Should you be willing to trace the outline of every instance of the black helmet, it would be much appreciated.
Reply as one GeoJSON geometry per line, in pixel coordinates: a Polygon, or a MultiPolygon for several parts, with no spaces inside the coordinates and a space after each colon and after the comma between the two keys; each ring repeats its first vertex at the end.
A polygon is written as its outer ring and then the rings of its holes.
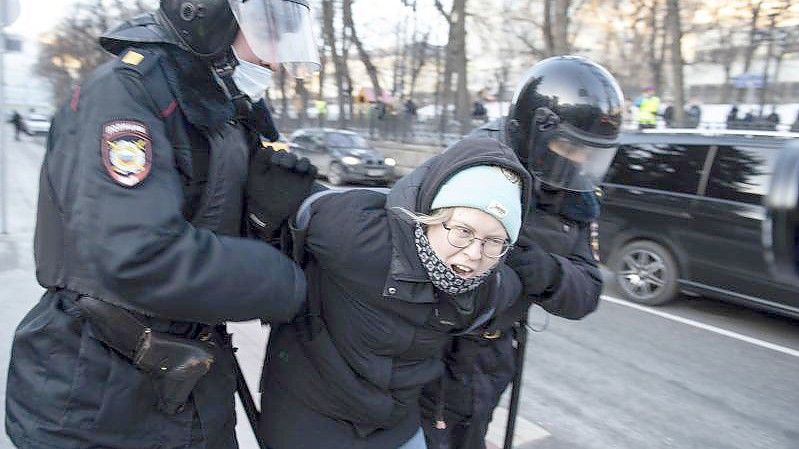
{"type": "Polygon", "coordinates": [[[509,141],[521,160],[538,180],[553,187],[576,191],[591,191],[602,178],[615,155],[621,123],[624,102],[621,90],[613,76],[601,66],[583,57],[569,56],[560,56],[547,59],[535,65],[527,72],[514,95],[506,123],[509,141]]]}
{"type": "Polygon", "coordinates": [[[213,58],[222,54],[230,48],[236,37],[238,30],[237,22],[230,7],[228,0],[160,0],[159,13],[175,36],[179,44],[183,49],[200,57],[213,58]]]}

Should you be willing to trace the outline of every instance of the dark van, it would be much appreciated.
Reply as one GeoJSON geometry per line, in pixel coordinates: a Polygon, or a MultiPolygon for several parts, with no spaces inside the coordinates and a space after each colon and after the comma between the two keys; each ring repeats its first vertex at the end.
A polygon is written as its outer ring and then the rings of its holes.
{"type": "Polygon", "coordinates": [[[762,239],[762,227],[766,213],[763,204],[777,155],[788,139],[798,138],[799,134],[743,131],[706,134],[696,130],[689,132],[670,130],[624,134],[618,151],[603,185],[604,196],[600,227],[601,255],[613,272],[621,294],[628,300],[647,305],[661,305],[677,297],[680,292],[714,297],[799,318],[799,289],[775,280],[766,261],[762,239]]]}

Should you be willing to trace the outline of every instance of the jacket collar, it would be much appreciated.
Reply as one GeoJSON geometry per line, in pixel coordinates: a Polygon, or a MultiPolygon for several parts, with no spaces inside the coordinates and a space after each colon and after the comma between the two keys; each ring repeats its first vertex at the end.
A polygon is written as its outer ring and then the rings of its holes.
{"type": "Polygon", "coordinates": [[[208,61],[202,60],[179,48],[177,42],[160,20],[156,13],[147,13],[128,20],[100,37],[99,42],[109,52],[119,54],[130,46],[142,46],[162,54],[169,62],[161,65],[170,88],[186,118],[191,124],[206,132],[219,132],[235,115],[233,104],[213,73],[208,61]]]}

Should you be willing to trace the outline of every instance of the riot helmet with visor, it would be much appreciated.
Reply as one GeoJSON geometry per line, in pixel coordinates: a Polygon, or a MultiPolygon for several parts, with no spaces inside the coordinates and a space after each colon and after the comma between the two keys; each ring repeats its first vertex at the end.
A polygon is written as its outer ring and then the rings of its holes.
{"type": "Polygon", "coordinates": [[[240,29],[253,52],[262,62],[275,65],[282,64],[293,77],[304,77],[319,69],[320,65],[316,44],[312,30],[312,19],[309,4],[304,0],[160,0],[159,14],[174,34],[180,47],[196,56],[212,59],[225,55],[230,49],[240,29]]]}
{"type": "Polygon", "coordinates": [[[613,76],[602,67],[586,58],[573,56],[561,56],[547,59],[538,63],[527,72],[514,95],[506,126],[510,142],[514,150],[533,176],[543,183],[556,188],[574,191],[591,191],[604,176],[616,152],[624,102],[622,93],[613,76]]]}
{"type": "Polygon", "coordinates": [[[160,0],[159,12],[160,16],[177,40],[178,45],[185,50],[199,57],[208,58],[215,58],[227,52],[236,37],[239,28],[230,8],[228,0],[160,0]]]}

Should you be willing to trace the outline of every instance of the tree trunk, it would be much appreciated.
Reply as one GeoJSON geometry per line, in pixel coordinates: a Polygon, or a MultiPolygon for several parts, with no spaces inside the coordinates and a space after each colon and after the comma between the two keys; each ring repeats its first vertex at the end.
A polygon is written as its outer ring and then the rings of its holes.
{"type": "Polygon", "coordinates": [[[546,57],[555,55],[555,47],[553,31],[552,14],[553,5],[552,4],[554,0],[544,0],[543,9],[543,29],[542,31],[545,43],[546,57]]]}
{"type": "MultiPolygon", "coordinates": [[[[748,30],[749,41],[744,53],[744,64],[742,74],[747,74],[751,66],[754,54],[759,46],[759,42],[757,40],[757,33],[758,23],[762,2],[761,0],[752,6],[751,11],[751,18],[749,24],[749,32],[748,30]]],[[[747,90],[742,88],[737,91],[736,103],[740,103],[744,100],[747,90]]]]}
{"type": "Polygon", "coordinates": [[[348,112],[347,119],[349,121],[353,120],[355,116],[354,111],[354,101],[353,94],[354,90],[353,83],[349,69],[349,49],[350,47],[346,27],[342,27],[341,31],[342,53],[342,60],[343,74],[346,84],[346,100],[348,112]]]}
{"type": "MultiPolygon", "coordinates": [[[[344,82],[343,77],[345,70],[344,66],[345,62],[339,55],[337,49],[334,22],[335,17],[333,0],[323,0],[323,28],[326,42],[330,52],[330,56],[333,61],[335,69],[335,81],[337,89],[337,100],[339,113],[338,116],[338,126],[343,128],[345,125],[345,113],[344,82]]],[[[324,99],[321,95],[322,89],[320,86],[320,99],[324,99]]],[[[320,83],[322,79],[320,75],[320,83]]]]}
{"type": "Polygon", "coordinates": [[[452,8],[449,13],[445,12],[439,1],[436,1],[436,7],[449,24],[448,35],[448,44],[444,50],[444,67],[443,76],[439,84],[440,89],[437,89],[437,96],[440,101],[439,132],[442,134],[446,132],[448,127],[448,109],[451,102],[452,90],[452,80],[455,54],[456,50],[454,47],[455,35],[455,28],[454,21],[452,17],[455,10],[455,4],[453,3],[452,8]]]}
{"type": "Polygon", "coordinates": [[[426,33],[420,42],[415,39],[412,63],[412,69],[410,83],[410,91],[409,95],[412,99],[415,94],[418,77],[422,69],[427,62],[428,54],[428,43],[429,33],[426,33]]]}
{"type": "MultiPolygon", "coordinates": [[[[444,74],[442,64],[442,48],[437,46],[435,55],[436,79],[436,84],[434,94],[434,113],[440,111],[440,108],[443,101],[442,99],[443,85],[444,74]]],[[[445,54],[446,59],[446,50],[443,50],[445,54]]]]}
{"type": "Polygon", "coordinates": [[[553,55],[564,55],[570,53],[570,38],[569,27],[570,23],[569,14],[569,9],[571,4],[571,0],[554,0],[554,8],[552,20],[553,29],[552,30],[552,49],[553,55]]]}
{"type": "Polygon", "coordinates": [[[776,105],[774,99],[778,96],[774,94],[779,91],[779,76],[785,52],[781,51],[776,58],[775,67],[772,78],[769,82],[768,86],[769,86],[766,99],[768,103],[772,104],[772,108],[776,105]]]}
{"type": "Polygon", "coordinates": [[[295,93],[298,97],[300,101],[300,104],[298,112],[299,127],[302,127],[307,119],[307,111],[309,99],[309,94],[307,90],[303,79],[295,79],[295,93]]]}
{"type": "Polygon", "coordinates": [[[457,73],[456,100],[456,114],[460,123],[460,132],[465,135],[471,128],[471,106],[470,97],[468,89],[468,62],[465,43],[466,37],[465,20],[466,22],[466,0],[453,0],[453,26],[455,30],[454,36],[454,42],[449,43],[455,47],[453,72],[457,73]]]}
{"type": "Polygon", "coordinates": [[[288,107],[289,109],[288,96],[286,90],[286,85],[287,73],[285,69],[281,66],[278,70],[278,86],[281,93],[281,118],[288,118],[288,107]]]}
{"type": "Polygon", "coordinates": [[[673,110],[675,123],[686,125],[685,114],[684,81],[683,76],[683,62],[681,46],[682,32],[680,13],[680,5],[679,0],[667,0],[667,24],[668,34],[670,38],[670,53],[671,59],[670,63],[671,67],[674,96],[673,110]]]}
{"type": "Polygon", "coordinates": [[[369,54],[365,49],[357,34],[353,21],[352,14],[352,0],[343,0],[343,18],[344,26],[350,30],[350,38],[355,45],[361,60],[364,65],[372,84],[377,102],[381,98],[383,92],[379,82],[377,69],[371,61],[369,54]]]}
{"type": "Polygon", "coordinates": [[[661,28],[658,21],[658,6],[659,0],[654,0],[650,6],[649,26],[650,26],[648,41],[649,46],[648,51],[650,71],[651,71],[653,84],[658,94],[660,94],[662,75],[662,57],[659,53],[658,42],[659,31],[661,28]]]}

